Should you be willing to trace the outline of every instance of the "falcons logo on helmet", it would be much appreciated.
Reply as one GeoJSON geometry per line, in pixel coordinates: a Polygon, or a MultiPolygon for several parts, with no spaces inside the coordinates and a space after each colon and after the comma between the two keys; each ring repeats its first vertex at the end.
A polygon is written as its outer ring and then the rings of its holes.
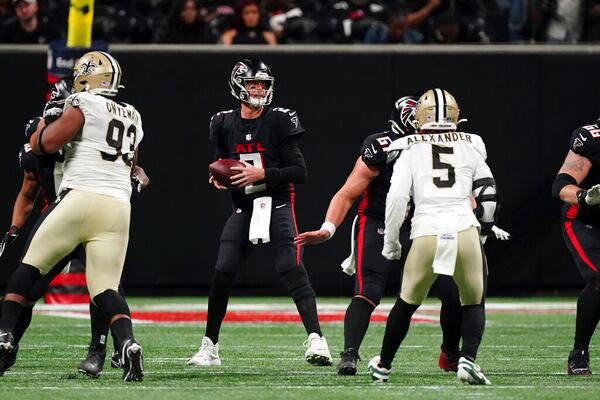
{"type": "Polygon", "coordinates": [[[412,120],[414,118],[417,101],[410,97],[403,97],[396,102],[395,107],[399,111],[400,115],[400,120],[404,126],[413,126],[412,120]]]}
{"type": "Polygon", "coordinates": [[[241,81],[238,77],[244,74],[248,71],[248,66],[243,63],[239,62],[240,63],[237,63],[232,71],[231,78],[232,81],[237,81],[235,82],[241,83],[241,81]]]}

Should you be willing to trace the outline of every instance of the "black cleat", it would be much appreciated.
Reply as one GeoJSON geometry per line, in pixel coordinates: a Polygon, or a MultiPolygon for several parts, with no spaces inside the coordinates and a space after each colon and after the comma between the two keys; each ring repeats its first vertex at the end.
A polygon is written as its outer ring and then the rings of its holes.
{"type": "Polygon", "coordinates": [[[105,361],[106,351],[106,346],[90,346],[86,358],[77,366],[78,372],[86,375],[92,378],[98,378],[102,372],[105,361]]]}
{"type": "Polygon", "coordinates": [[[142,381],[144,377],[143,362],[143,348],[136,342],[131,340],[126,342],[122,349],[121,365],[123,369],[123,381],[142,381]]]}
{"type": "Polygon", "coordinates": [[[352,348],[349,348],[340,353],[341,358],[341,362],[338,366],[338,371],[336,372],[340,375],[355,375],[357,371],[357,364],[360,358],[356,349],[352,348]]]}
{"type": "Polygon", "coordinates": [[[117,349],[114,349],[112,354],[111,357],[111,367],[114,368],[120,369],[121,367],[121,356],[118,351],[117,349]]]}
{"type": "Polygon", "coordinates": [[[592,372],[589,367],[589,352],[581,350],[572,350],[569,355],[567,363],[567,375],[582,376],[592,376],[592,372]]]}
{"type": "Polygon", "coordinates": [[[0,330],[0,376],[2,376],[7,370],[13,366],[16,361],[16,351],[18,350],[18,346],[14,342],[14,337],[12,331],[8,330],[0,330]]]}

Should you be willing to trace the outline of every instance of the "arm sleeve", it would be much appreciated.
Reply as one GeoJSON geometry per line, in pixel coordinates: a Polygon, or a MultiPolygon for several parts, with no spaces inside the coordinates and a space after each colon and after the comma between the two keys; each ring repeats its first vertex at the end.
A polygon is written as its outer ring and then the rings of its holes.
{"type": "Polygon", "coordinates": [[[399,241],[400,228],[404,221],[406,214],[407,206],[410,199],[410,193],[412,186],[412,179],[410,165],[407,152],[402,152],[395,164],[393,170],[390,187],[386,198],[385,221],[385,242],[395,242],[399,241]]]}
{"type": "Polygon", "coordinates": [[[303,183],[307,177],[307,170],[304,158],[295,136],[289,136],[279,144],[279,152],[282,159],[282,167],[278,168],[265,168],[265,182],[268,184],[293,183],[303,183]]]}

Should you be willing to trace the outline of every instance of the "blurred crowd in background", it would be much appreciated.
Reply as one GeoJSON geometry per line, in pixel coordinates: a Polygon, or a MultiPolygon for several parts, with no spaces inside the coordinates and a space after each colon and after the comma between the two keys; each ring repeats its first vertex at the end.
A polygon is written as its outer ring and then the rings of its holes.
{"type": "MultiPolygon", "coordinates": [[[[352,43],[379,44],[402,43],[569,43],[600,41],[600,0],[230,0],[95,0],[93,38],[106,40],[110,43],[247,44],[341,44],[352,43]]],[[[52,40],[66,37],[70,0],[0,0],[0,43],[47,43],[52,40]]]]}

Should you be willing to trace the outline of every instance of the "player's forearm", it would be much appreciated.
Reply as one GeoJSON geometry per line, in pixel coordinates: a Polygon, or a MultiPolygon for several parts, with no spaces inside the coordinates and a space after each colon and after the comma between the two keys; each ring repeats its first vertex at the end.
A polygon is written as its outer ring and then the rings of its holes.
{"type": "Polygon", "coordinates": [[[13,210],[11,222],[11,226],[15,226],[20,229],[21,229],[31,214],[34,206],[35,198],[32,199],[25,196],[20,193],[17,198],[14,205],[13,210]]]}
{"type": "Polygon", "coordinates": [[[560,200],[561,200],[566,203],[573,205],[580,205],[579,201],[577,197],[577,193],[581,190],[582,190],[579,186],[573,185],[567,185],[561,189],[559,194],[560,200]]]}
{"type": "Polygon", "coordinates": [[[268,184],[293,183],[302,183],[306,181],[307,175],[307,170],[304,158],[295,138],[291,137],[282,142],[279,149],[282,156],[282,163],[283,167],[277,168],[265,168],[265,182],[268,184]]]}
{"type": "Polygon", "coordinates": [[[326,215],[325,220],[334,224],[338,228],[343,222],[355,199],[351,198],[341,191],[339,191],[334,196],[331,201],[328,208],[326,215]]]}
{"type": "Polygon", "coordinates": [[[400,228],[404,222],[409,198],[404,196],[390,195],[389,192],[386,200],[385,221],[385,241],[390,242],[395,242],[399,241],[400,228]]]}

